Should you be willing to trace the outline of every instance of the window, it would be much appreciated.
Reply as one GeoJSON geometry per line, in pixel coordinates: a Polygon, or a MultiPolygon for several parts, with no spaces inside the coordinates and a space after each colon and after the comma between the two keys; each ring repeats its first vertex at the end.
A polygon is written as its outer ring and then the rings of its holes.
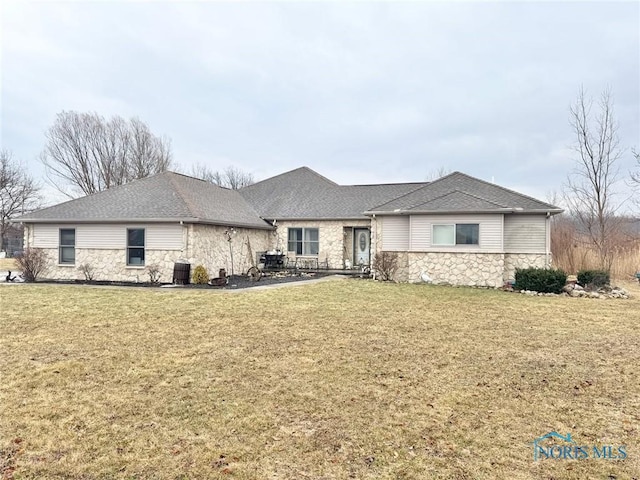
{"type": "Polygon", "coordinates": [[[134,266],[144,266],[145,262],[145,229],[139,228],[137,229],[127,229],[127,265],[134,266]]]}
{"type": "Polygon", "coordinates": [[[479,245],[479,224],[456,224],[456,245],[479,245]]]}
{"type": "Polygon", "coordinates": [[[294,252],[298,255],[318,255],[319,249],[319,233],[318,228],[288,228],[288,251],[294,252]]]}
{"type": "Polygon", "coordinates": [[[435,245],[479,245],[479,224],[457,224],[453,225],[433,225],[432,244],[435,245]]]}
{"type": "Polygon", "coordinates": [[[75,264],[75,229],[71,228],[72,229],[59,229],[59,264],[67,264],[71,265],[75,264]]]}

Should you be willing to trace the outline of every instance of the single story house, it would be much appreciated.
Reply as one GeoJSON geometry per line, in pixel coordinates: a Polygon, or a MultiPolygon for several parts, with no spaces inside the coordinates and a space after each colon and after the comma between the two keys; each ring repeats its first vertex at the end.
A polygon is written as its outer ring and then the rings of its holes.
{"type": "Polygon", "coordinates": [[[340,269],[369,265],[377,254],[384,251],[397,252],[399,269],[395,278],[400,281],[419,281],[425,272],[433,281],[462,285],[500,286],[514,277],[515,267],[550,266],[550,217],[563,211],[557,207],[457,171],[432,182],[361,185],[339,185],[304,166],[235,191],[222,188],[201,180],[171,172],[167,172],[37,211],[19,218],[25,228],[25,246],[47,249],[49,263],[45,277],[59,279],[84,278],[78,267],[89,264],[95,272],[95,279],[145,281],[145,271],[151,264],[159,268],[162,281],[171,281],[174,263],[179,260],[205,265],[212,277],[223,267],[230,273],[245,273],[251,265],[255,251],[280,250],[303,265],[340,269]]]}

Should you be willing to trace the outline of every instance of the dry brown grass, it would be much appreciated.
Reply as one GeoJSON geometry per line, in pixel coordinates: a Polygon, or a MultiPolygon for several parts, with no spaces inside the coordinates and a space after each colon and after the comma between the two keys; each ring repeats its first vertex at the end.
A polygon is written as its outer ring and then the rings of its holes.
{"type": "MultiPolygon", "coordinates": [[[[601,268],[597,253],[593,249],[583,245],[577,245],[563,251],[558,252],[554,252],[553,258],[554,266],[562,269],[570,274],[576,274],[579,270],[588,269],[599,269],[601,268]]],[[[635,273],[640,271],[640,245],[636,244],[617,249],[614,255],[611,270],[611,274],[612,278],[620,280],[628,280],[634,277],[635,273]]]]}
{"type": "Polygon", "coordinates": [[[11,270],[15,270],[17,269],[17,265],[14,258],[0,258],[0,271],[11,270]]]}
{"type": "Polygon", "coordinates": [[[255,479],[410,479],[539,479],[632,478],[640,473],[640,328],[640,287],[629,284],[637,298],[629,300],[602,300],[528,296],[478,289],[386,284],[355,280],[231,295],[209,291],[183,291],[26,285],[1,287],[2,316],[0,326],[0,466],[6,479],[137,479],[222,478],[255,479]],[[572,434],[579,444],[626,444],[627,460],[579,460],[533,461],[531,440],[552,430],[572,434]]]}

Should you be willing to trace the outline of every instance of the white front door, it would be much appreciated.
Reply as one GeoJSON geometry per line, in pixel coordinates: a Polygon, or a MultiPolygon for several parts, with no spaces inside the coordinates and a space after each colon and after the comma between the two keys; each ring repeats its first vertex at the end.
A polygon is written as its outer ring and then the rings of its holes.
{"type": "Polygon", "coordinates": [[[370,261],[370,233],[369,229],[354,229],[354,259],[356,265],[369,265],[370,261]]]}

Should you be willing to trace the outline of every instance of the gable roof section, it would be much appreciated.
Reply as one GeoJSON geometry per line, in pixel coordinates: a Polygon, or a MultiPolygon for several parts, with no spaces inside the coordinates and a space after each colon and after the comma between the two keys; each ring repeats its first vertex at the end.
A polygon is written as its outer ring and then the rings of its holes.
{"type": "Polygon", "coordinates": [[[454,172],[416,190],[370,209],[367,214],[433,213],[488,213],[497,212],[539,213],[543,212],[560,213],[561,209],[533,198],[459,172],[454,172]]]}
{"type": "Polygon", "coordinates": [[[365,219],[364,212],[372,206],[386,202],[424,186],[427,183],[410,183],[342,186],[327,179],[307,167],[301,167],[243,188],[239,192],[263,218],[273,220],[302,219],[365,219]]]}
{"type": "Polygon", "coordinates": [[[15,220],[23,222],[70,222],[84,223],[93,222],[142,222],[185,221],[189,223],[203,223],[256,228],[271,228],[246,201],[237,191],[222,188],[205,181],[172,172],[164,172],[84,197],[79,198],[25,215],[15,220]]]}

